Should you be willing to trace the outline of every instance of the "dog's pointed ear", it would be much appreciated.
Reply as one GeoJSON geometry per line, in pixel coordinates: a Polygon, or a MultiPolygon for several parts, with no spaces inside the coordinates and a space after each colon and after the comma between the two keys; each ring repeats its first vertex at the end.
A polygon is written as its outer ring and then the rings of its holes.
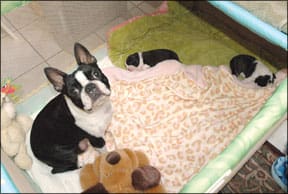
{"type": "Polygon", "coordinates": [[[97,62],[96,58],[92,55],[90,53],[84,46],[79,43],[76,42],[74,45],[74,55],[76,59],[78,65],[85,64],[90,64],[95,63],[97,62]]]}
{"type": "Polygon", "coordinates": [[[64,82],[64,78],[67,74],[57,69],[50,67],[48,67],[44,69],[45,74],[48,79],[53,85],[55,90],[59,92],[61,92],[63,88],[65,83],[64,82]]]}

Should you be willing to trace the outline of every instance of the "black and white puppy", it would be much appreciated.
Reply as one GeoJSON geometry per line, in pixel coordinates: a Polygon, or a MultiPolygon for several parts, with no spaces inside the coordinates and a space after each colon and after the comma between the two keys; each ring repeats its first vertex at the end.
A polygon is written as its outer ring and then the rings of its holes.
{"type": "Polygon", "coordinates": [[[253,56],[241,54],[241,55],[234,56],[230,61],[230,66],[232,74],[236,76],[236,77],[240,76],[244,77],[244,78],[243,82],[247,83],[248,82],[254,82],[259,86],[264,87],[268,85],[268,84],[272,84],[276,78],[275,74],[271,72],[268,68],[254,57],[253,56]]]}
{"type": "Polygon", "coordinates": [[[97,153],[96,149],[87,149],[92,146],[96,148],[103,148],[105,144],[103,137],[106,129],[112,118],[112,107],[110,101],[110,86],[107,78],[98,66],[96,58],[90,54],[88,50],[79,43],[75,43],[74,48],[74,54],[79,67],[72,74],[67,74],[57,69],[50,67],[44,69],[46,75],[48,79],[60,94],[50,101],[39,113],[35,119],[31,130],[30,141],[32,151],[36,158],[52,167],[51,173],[58,173],[76,169],[87,163],[93,162],[97,153]]]}
{"type": "Polygon", "coordinates": [[[152,50],[141,52],[137,52],[132,54],[128,56],[126,60],[126,64],[127,70],[132,71],[139,71],[147,69],[152,67],[156,65],[156,64],[165,60],[173,59],[179,61],[179,57],[178,56],[174,51],[167,49],[154,49],[156,50],[152,50]]]}

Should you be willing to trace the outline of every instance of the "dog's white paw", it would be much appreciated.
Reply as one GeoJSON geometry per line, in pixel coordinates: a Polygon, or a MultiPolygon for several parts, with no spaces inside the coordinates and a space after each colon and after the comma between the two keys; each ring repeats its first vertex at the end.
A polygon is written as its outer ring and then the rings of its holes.
{"type": "Polygon", "coordinates": [[[103,153],[107,152],[107,149],[106,144],[105,146],[101,148],[97,148],[97,151],[101,153],[103,153]]]}
{"type": "Polygon", "coordinates": [[[100,154],[94,147],[89,144],[89,146],[87,150],[85,152],[78,155],[78,167],[82,167],[87,164],[93,163],[94,162],[96,157],[100,155],[100,154]]]}

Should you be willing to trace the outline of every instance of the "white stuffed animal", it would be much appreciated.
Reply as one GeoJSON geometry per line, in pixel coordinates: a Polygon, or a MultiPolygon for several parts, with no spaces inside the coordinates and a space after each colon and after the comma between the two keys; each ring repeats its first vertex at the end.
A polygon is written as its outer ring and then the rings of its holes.
{"type": "Polygon", "coordinates": [[[4,152],[10,157],[14,157],[14,161],[18,167],[26,170],[31,168],[32,164],[32,160],[27,152],[25,141],[26,135],[28,131],[31,127],[33,122],[31,118],[25,115],[17,115],[15,107],[13,103],[5,93],[1,92],[1,146],[4,152]]]}

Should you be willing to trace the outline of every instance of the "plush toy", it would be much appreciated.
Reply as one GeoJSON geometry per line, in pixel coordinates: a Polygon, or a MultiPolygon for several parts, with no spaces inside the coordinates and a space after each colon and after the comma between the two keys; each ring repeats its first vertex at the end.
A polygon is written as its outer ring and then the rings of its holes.
{"type": "Polygon", "coordinates": [[[80,174],[80,181],[82,189],[84,190],[83,193],[151,193],[165,193],[164,187],[160,184],[160,180],[161,176],[159,171],[155,168],[149,165],[149,160],[143,152],[137,151],[133,151],[129,149],[120,149],[99,155],[92,164],[87,164],[81,169],[80,174]]]}
{"type": "Polygon", "coordinates": [[[31,128],[32,124],[32,119],[25,115],[17,115],[15,107],[13,103],[10,99],[6,93],[1,91],[1,146],[4,152],[10,157],[14,157],[14,161],[19,168],[26,169],[30,169],[32,165],[32,160],[27,153],[25,141],[27,131],[31,128]]]}

